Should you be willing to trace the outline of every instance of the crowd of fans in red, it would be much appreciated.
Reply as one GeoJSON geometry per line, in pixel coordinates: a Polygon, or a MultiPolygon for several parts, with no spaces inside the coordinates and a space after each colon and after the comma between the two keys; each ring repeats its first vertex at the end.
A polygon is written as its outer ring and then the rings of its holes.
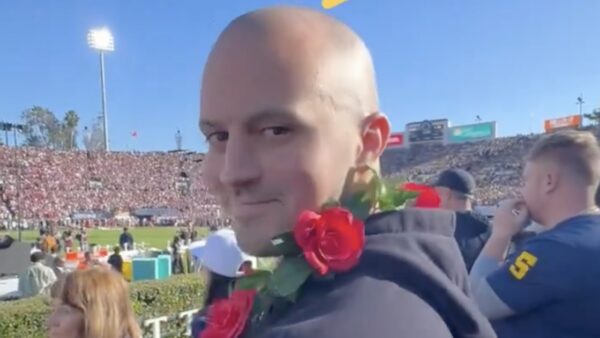
{"type": "Polygon", "coordinates": [[[200,218],[213,218],[220,217],[219,210],[214,199],[208,194],[202,178],[201,168],[203,155],[196,153],[177,152],[169,153],[135,153],[115,152],[57,151],[35,148],[14,148],[0,147],[0,184],[2,192],[0,203],[0,220],[10,218],[12,212],[27,220],[62,220],[77,212],[104,211],[115,213],[132,211],[138,208],[155,208],[166,207],[176,209],[188,220],[200,218]]]}

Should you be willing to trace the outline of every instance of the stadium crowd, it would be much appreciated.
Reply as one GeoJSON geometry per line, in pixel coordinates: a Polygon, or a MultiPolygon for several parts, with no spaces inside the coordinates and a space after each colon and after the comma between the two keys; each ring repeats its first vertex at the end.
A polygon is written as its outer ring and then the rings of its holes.
{"type": "Polygon", "coordinates": [[[10,218],[11,211],[28,220],[64,220],[76,212],[104,211],[113,213],[128,212],[140,208],[170,208],[178,210],[182,216],[188,220],[202,218],[217,218],[220,214],[214,200],[208,193],[202,179],[201,167],[202,155],[197,153],[146,153],[142,154],[118,152],[111,153],[76,151],[57,151],[35,148],[14,148],[0,147],[0,184],[2,192],[2,203],[0,203],[0,220],[10,218]]]}
{"type": "Polygon", "coordinates": [[[521,184],[520,176],[523,168],[522,158],[541,135],[532,135],[524,136],[517,136],[476,142],[444,145],[440,144],[417,144],[407,148],[393,149],[387,150],[382,158],[382,170],[386,176],[399,176],[409,181],[428,183],[441,171],[447,168],[462,168],[469,172],[475,177],[478,187],[475,192],[475,201],[480,205],[494,205],[499,201],[514,193],[521,184]]]}

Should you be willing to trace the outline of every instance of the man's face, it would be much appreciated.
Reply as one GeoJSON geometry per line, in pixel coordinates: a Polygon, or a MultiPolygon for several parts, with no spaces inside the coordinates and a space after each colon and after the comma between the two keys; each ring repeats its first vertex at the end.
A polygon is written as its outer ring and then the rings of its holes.
{"type": "Polygon", "coordinates": [[[295,70],[280,64],[270,64],[269,57],[249,52],[243,55],[223,55],[213,58],[205,70],[201,99],[201,118],[200,127],[208,143],[208,151],[205,158],[203,172],[206,183],[211,191],[219,200],[223,208],[234,220],[233,224],[240,247],[249,254],[261,255],[273,237],[291,229],[301,211],[307,209],[317,209],[330,198],[340,198],[349,170],[355,165],[360,136],[358,123],[343,112],[333,112],[331,104],[324,101],[317,93],[315,84],[295,70]]]}
{"type": "Polygon", "coordinates": [[[451,204],[452,194],[451,190],[445,187],[435,187],[435,192],[439,195],[440,199],[440,208],[445,209],[451,209],[451,204]]]}

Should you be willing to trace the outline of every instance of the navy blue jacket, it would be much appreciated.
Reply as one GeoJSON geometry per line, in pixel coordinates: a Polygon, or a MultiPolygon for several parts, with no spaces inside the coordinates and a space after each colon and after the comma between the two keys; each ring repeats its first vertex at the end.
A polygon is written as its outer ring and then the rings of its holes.
{"type": "Polygon", "coordinates": [[[284,311],[274,311],[263,325],[253,332],[249,332],[246,337],[259,338],[424,338],[492,338],[496,336],[487,320],[468,296],[469,289],[466,269],[454,237],[455,213],[441,210],[406,209],[401,211],[377,214],[368,218],[366,222],[367,242],[359,264],[353,271],[327,280],[310,280],[303,286],[301,295],[298,300],[284,311]]]}
{"type": "Polygon", "coordinates": [[[455,239],[457,240],[461,254],[466,265],[468,271],[470,271],[475,261],[479,255],[488,239],[491,235],[491,227],[486,217],[474,212],[469,211],[467,212],[456,212],[456,224],[455,239]]]}

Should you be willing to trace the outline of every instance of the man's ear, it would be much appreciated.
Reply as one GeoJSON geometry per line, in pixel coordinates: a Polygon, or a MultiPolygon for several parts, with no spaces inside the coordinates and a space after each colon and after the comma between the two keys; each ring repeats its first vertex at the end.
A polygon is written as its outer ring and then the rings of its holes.
{"type": "Polygon", "coordinates": [[[358,155],[357,162],[357,166],[360,167],[366,165],[372,165],[376,163],[386,147],[390,134],[390,124],[386,116],[380,113],[373,113],[365,118],[362,123],[361,142],[362,146],[358,155]]]}
{"type": "Polygon", "coordinates": [[[561,172],[557,168],[553,168],[553,169],[546,172],[544,178],[543,184],[544,192],[548,194],[554,191],[558,188],[559,183],[562,178],[561,177],[561,172]]]}

